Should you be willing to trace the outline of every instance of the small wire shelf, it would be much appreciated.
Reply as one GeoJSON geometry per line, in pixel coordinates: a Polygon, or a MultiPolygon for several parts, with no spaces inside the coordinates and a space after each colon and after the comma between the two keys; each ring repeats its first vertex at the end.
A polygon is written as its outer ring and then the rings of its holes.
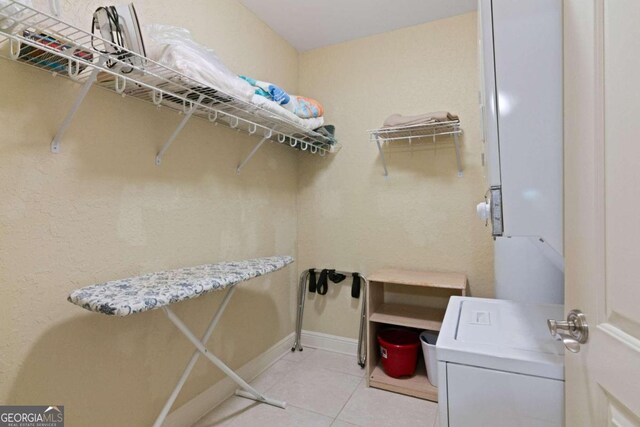
{"type": "Polygon", "coordinates": [[[384,144],[390,144],[402,141],[410,144],[416,141],[424,141],[428,139],[435,143],[437,137],[452,136],[454,142],[458,175],[462,176],[463,171],[460,152],[459,137],[464,132],[460,127],[460,120],[452,120],[412,125],[380,128],[368,130],[369,136],[371,141],[376,143],[380,154],[384,170],[384,176],[389,176],[385,157],[382,149],[384,144]]]}
{"type": "Polygon", "coordinates": [[[21,62],[58,75],[64,75],[74,81],[84,85],[78,99],[52,141],[52,152],[59,152],[61,138],[91,86],[95,85],[120,95],[132,97],[185,114],[183,120],[157,155],[155,163],[160,164],[162,157],[188,119],[193,116],[261,137],[260,142],[238,168],[238,172],[249,159],[265,141],[271,141],[322,156],[339,151],[340,145],[329,138],[260,107],[202,83],[150,59],[116,45],[100,37],[17,1],[5,1],[0,7],[0,56],[21,62]],[[118,55],[104,53],[110,50],[118,50],[118,55]]]}

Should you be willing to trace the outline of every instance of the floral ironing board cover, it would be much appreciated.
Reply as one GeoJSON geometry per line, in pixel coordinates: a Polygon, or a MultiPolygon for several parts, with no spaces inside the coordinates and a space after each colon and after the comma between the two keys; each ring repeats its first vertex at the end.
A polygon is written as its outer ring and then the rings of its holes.
{"type": "Polygon", "coordinates": [[[279,270],[294,261],[291,256],[276,256],[233,262],[227,262],[203,265],[147,274],[141,276],[111,281],[101,284],[97,284],[74,290],[68,297],[68,301],[88,310],[108,315],[125,316],[154,309],[185,300],[195,298],[207,293],[222,290],[241,282],[279,270]]]}

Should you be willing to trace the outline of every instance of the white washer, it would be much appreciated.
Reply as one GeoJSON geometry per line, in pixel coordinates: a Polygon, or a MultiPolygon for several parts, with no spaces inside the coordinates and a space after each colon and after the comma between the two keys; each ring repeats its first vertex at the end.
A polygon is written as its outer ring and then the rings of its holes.
{"type": "Polygon", "coordinates": [[[440,425],[449,427],[502,426],[564,426],[564,381],[563,344],[550,336],[546,323],[547,319],[563,318],[563,306],[552,304],[528,304],[511,301],[466,297],[451,297],[436,346],[438,364],[440,425]]]}

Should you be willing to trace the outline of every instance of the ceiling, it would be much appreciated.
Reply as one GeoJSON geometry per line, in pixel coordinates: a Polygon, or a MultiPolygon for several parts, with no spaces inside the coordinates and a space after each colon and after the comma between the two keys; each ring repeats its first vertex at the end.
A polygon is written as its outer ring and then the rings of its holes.
{"type": "Polygon", "coordinates": [[[465,13],[476,10],[477,0],[239,0],[300,52],[419,24],[465,13]]]}

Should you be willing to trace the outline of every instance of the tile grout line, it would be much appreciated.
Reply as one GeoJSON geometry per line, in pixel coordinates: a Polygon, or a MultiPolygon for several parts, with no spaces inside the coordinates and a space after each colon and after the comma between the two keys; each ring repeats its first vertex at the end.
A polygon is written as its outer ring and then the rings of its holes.
{"type": "MultiPolygon", "coordinates": [[[[329,418],[332,418],[332,423],[336,420],[339,415],[349,401],[353,395],[357,390],[363,380],[366,378],[341,372],[321,367],[314,368],[320,371],[324,371],[336,374],[346,375],[352,377],[359,378],[361,381],[358,382],[353,392],[349,396],[338,412],[335,418],[329,415],[307,408],[292,404],[287,401],[287,406],[291,406],[296,408],[329,418]]],[[[270,389],[275,388],[275,385],[270,388],[270,389]]]]}
{"type": "Polygon", "coordinates": [[[357,384],[355,388],[346,401],[334,419],[332,423],[336,423],[334,422],[338,420],[338,418],[346,406],[357,391],[359,388],[361,383],[367,379],[363,377],[361,381],[357,384]]]}
{"type": "MultiPolygon", "coordinates": [[[[277,360],[273,365],[263,372],[263,374],[267,373],[276,363],[283,360],[296,365],[294,369],[301,369],[301,365],[311,355],[306,356],[300,360],[295,360],[287,359],[286,357],[290,353],[286,353],[277,360]]],[[[332,417],[326,414],[307,408],[295,405],[287,402],[287,406],[294,407],[300,410],[314,414],[331,419],[332,425],[337,419],[337,417],[332,417]]],[[[364,376],[355,375],[342,372],[337,370],[321,367],[314,366],[313,368],[319,370],[358,378],[363,380],[364,376]]],[[[350,394],[345,403],[338,412],[338,415],[351,398],[362,381],[359,381],[354,391],[350,394]]],[[[281,381],[285,380],[288,375],[285,376],[269,387],[269,389],[263,391],[266,393],[277,386],[281,381]]],[[[313,352],[320,351],[325,351],[327,350],[313,349],[313,352]]],[[[293,372],[293,370],[288,373],[288,374],[293,372]]]]}
{"type": "Polygon", "coordinates": [[[332,418],[331,416],[312,410],[308,408],[304,408],[287,402],[287,407],[294,407],[300,410],[304,410],[302,411],[313,413],[311,414],[319,415],[326,418],[332,418]]]}
{"type": "MultiPolygon", "coordinates": [[[[366,374],[366,372],[362,375],[345,372],[344,371],[329,367],[320,367],[317,369],[323,369],[323,370],[350,376],[360,378],[365,378],[366,374]]],[[[322,352],[327,352],[332,354],[336,354],[346,356],[351,356],[345,354],[332,351],[328,350],[320,349],[316,348],[315,351],[322,352]]],[[[356,365],[357,363],[357,357],[356,359],[356,365]]],[[[362,371],[365,368],[361,368],[362,371]]],[[[300,362],[302,362],[306,359],[302,359],[304,360],[300,362]]]]}

